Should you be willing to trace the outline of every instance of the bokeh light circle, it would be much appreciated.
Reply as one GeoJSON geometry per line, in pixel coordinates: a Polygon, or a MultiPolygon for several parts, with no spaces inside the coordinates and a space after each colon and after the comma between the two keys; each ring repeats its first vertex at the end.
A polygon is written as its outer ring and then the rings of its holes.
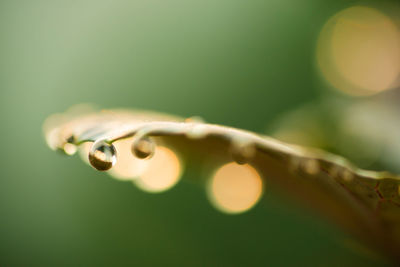
{"type": "Polygon", "coordinates": [[[250,209],[258,202],[262,195],[263,191],[263,185],[262,180],[257,170],[248,164],[240,165],[234,162],[223,165],[216,171],[209,181],[207,189],[208,196],[212,204],[219,210],[225,213],[236,214],[244,212],[250,209]]]}
{"type": "Polygon", "coordinates": [[[131,153],[131,145],[133,141],[132,139],[123,139],[125,140],[120,140],[113,143],[117,151],[118,155],[118,160],[114,166],[107,172],[112,176],[117,179],[122,180],[131,180],[136,178],[140,176],[146,169],[150,161],[143,160],[136,157],[131,153]]]}
{"type": "Polygon", "coordinates": [[[176,153],[169,148],[162,146],[157,146],[155,150],[154,155],[149,159],[142,159],[142,161],[147,161],[148,163],[144,172],[138,178],[134,180],[136,186],[145,191],[155,193],[162,192],[167,190],[173,187],[180,180],[183,168],[182,163],[180,159],[176,153]]]}
{"type": "Polygon", "coordinates": [[[392,88],[400,73],[400,34],[398,29],[392,19],[376,9],[370,7],[358,6],[354,6],[341,11],[329,19],[324,26],[320,34],[317,45],[317,64],[325,79],[337,89],[350,95],[359,96],[371,95],[392,88]]]}

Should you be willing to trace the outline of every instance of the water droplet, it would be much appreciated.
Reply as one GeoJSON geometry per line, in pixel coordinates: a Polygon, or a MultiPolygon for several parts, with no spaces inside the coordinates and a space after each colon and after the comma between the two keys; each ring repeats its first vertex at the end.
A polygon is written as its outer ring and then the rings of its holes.
{"type": "Polygon", "coordinates": [[[103,140],[96,140],[98,141],[94,142],[90,150],[89,155],[89,161],[94,168],[100,171],[105,171],[111,168],[116,162],[116,151],[115,147],[111,144],[109,144],[103,140]]]}
{"type": "Polygon", "coordinates": [[[329,169],[329,171],[328,172],[330,176],[331,176],[336,179],[338,178],[340,169],[339,168],[338,166],[334,165],[329,169]]]}
{"type": "Polygon", "coordinates": [[[306,159],[303,164],[303,169],[307,174],[314,175],[318,173],[320,169],[318,160],[313,159],[306,159]]]}
{"type": "Polygon", "coordinates": [[[239,164],[243,164],[247,163],[255,156],[256,152],[256,147],[254,143],[249,140],[245,139],[237,139],[232,141],[232,149],[231,151],[233,160],[237,163],[239,164]]]}
{"type": "Polygon", "coordinates": [[[64,139],[64,141],[61,141],[57,147],[57,151],[61,152],[63,154],[70,156],[74,155],[77,151],[77,146],[73,143],[75,142],[75,138],[73,135],[68,138],[64,139]]]}
{"type": "Polygon", "coordinates": [[[193,123],[190,127],[186,133],[186,136],[191,139],[200,139],[206,137],[208,131],[206,125],[201,123],[193,123]]]}
{"type": "Polygon", "coordinates": [[[69,143],[65,143],[63,146],[62,150],[65,154],[70,156],[75,154],[77,150],[77,147],[73,144],[69,143]]]}
{"type": "Polygon", "coordinates": [[[300,166],[300,159],[296,156],[289,156],[288,163],[289,163],[288,166],[288,170],[292,173],[293,173],[297,172],[300,166]]]}
{"type": "Polygon", "coordinates": [[[350,182],[352,181],[354,177],[353,173],[349,170],[348,169],[344,169],[341,174],[342,179],[346,182],[350,182]]]}
{"type": "Polygon", "coordinates": [[[150,138],[146,137],[143,137],[139,139],[141,140],[134,141],[131,148],[133,155],[141,159],[151,158],[154,154],[155,148],[155,144],[150,138]]]}
{"type": "Polygon", "coordinates": [[[198,116],[191,116],[193,117],[186,118],[185,121],[187,123],[205,123],[205,121],[202,117],[198,116]]]}

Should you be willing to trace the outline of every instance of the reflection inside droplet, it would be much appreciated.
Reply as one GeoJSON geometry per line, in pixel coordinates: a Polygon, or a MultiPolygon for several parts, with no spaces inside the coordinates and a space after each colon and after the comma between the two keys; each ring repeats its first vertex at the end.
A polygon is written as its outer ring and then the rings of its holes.
{"type": "Polygon", "coordinates": [[[181,176],[182,170],[182,164],[180,160],[176,154],[170,149],[166,147],[162,146],[157,146],[154,154],[152,158],[146,161],[148,162],[146,169],[139,178],[134,181],[137,186],[145,191],[152,192],[161,192],[169,189],[175,185],[179,180],[181,176]]]}
{"type": "Polygon", "coordinates": [[[233,162],[224,165],[218,169],[210,180],[207,189],[208,196],[211,202],[217,209],[226,213],[236,214],[244,212],[250,209],[258,202],[262,195],[263,189],[262,180],[258,172],[251,166],[247,164],[241,165],[233,162]]]}
{"type": "Polygon", "coordinates": [[[131,150],[132,139],[123,139],[125,140],[120,140],[113,143],[117,152],[118,156],[118,160],[114,166],[108,172],[110,175],[120,180],[131,180],[140,176],[144,171],[149,162],[146,160],[139,159],[132,155],[131,150]]]}
{"type": "Polygon", "coordinates": [[[116,152],[115,147],[111,144],[109,144],[103,140],[99,140],[95,142],[94,142],[91,149],[89,153],[89,161],[93,167],[100,171],[105,171],[110,169],[116,162],[116,152]]]}

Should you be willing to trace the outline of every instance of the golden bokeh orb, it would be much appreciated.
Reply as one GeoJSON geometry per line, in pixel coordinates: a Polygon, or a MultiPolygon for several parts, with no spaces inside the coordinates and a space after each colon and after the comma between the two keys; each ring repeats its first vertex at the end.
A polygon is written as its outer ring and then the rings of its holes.
{"type": "Polygon", "coordinates": [[[335,88],[347,94],[355,96],[361,96],[372,95],[394,87],[394,85],[400,73],[400,35],[399,30],[391,18],[383,13],[374,8],[362,6],[354,6],[339,12],[328,20],[324,26],[320,34],[317,45],[317,64],[324,78],[335,88]]]}
{"type": "Polygon", "coordinates": [[[154,154],[150,159],[142,159],[142,161],[147,161],[148,163],[144,172],[136,179],[134,181],[138,188],[148,192],[156,193],[165,191],[173,187],[180,180],[183,168],[182,163],[180,159],[176,153],[171,149],[164,146],[156,146],[154,154]]]}
{"type": "Polygon", "coordinates": [[[112,176],[117,179],[122,180],[131,180],[137,178],[146,170],[149,163],[148,161],[140,159],[134,156],[131,151],[131,145],[133,141],[132,139],[123,139],[125,140],[120,140],[113,143],[117,151],[118,159],[115,165],[107,172],[112,176]]]}
{"type": "Polygon", "coordinates": [[[223,166],[218,169],[210,179],[207,190],[208,196],[212,204],[219,210],[225,213],[236,214],[244,212],[250,209],[258,202],[262,195],[263,191],[263,185],[262,180],[257,170],[248,164],[241,165],[234,162],[223,165],[223,166]]]}

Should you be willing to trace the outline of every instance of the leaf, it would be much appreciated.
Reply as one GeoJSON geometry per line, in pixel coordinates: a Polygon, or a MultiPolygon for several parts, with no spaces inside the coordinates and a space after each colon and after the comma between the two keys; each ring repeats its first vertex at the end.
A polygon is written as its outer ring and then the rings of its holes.
{"type": "MultiPolygon", "coordinates": [[[[235,166],[250,166],[261,175],[264,185],[268,183],[268,190],[276,190],[317,210],[330,220],[334,221],[367,245],[398,259],[400,254],[400,198],[399,193],[400,177],[386,172],[378,172],[359,169],[343,158],[320,150],[282,143],[269,137],[229,127],[204,123],[198,119],[185,119],[158,113],[128,110],[114,110],[90,111],[79,108],[65,113],[51,116],[44,125],[47,142],[52,149],[63,151],[68,154],[74,153],[77,145],[82,147],[85,162],[89,152],[92,165],[98,169],[105,170],[113,166],[115,162],[127,160],[138,160],[128,153],[115,154],[114,144],[118,148],[119,142],[126,142],[132,145],[133,154],[140,158],[151,158],[154,148],[152,141],[159,147],[168,147],[176,153],[175,162],[184,161],[188,164],[199,166],[205,166],[211,170],[228,163],[235,162],[235,166]],[[96,159],[101,160],[104,165],[96,163],[96,159]],[[93,145],[88,146],[93,141],[93,145]],[[100,156],[96,156],[97,151],[100,156]]],[[[168,161],[158,162],[157,168],[149,164],[145,166],[138,164],[145,169],[163,168],[177,175],[181,171],[172,168],[168,161]]],[[[129,179],[115,172],[111,174],[122,179],[129,179]]],[[[153,187],[149,191],[162,191],[153,187]]],[[[151,160],[139,160],[143,164],[151,160]]],[[[178,180],[174,180],[167,187],[173,185],[178,180]]],[[[142,182],[137,183],[139,187],[144,186],[142,182]]],[[[166,150],[162,153],[173,153],[166,150]]]]}

